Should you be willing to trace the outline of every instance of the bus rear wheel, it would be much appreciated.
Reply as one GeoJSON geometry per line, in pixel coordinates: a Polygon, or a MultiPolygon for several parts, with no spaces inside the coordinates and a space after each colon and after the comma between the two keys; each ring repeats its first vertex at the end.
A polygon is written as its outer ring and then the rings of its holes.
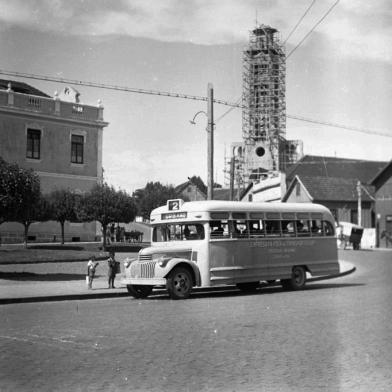
{"type": "Polygon", "coordinates": [[[295,266],[292,271],[292,275],[290,279],[282,279],[281,282],[282,287],[287,290],[299,290],[303,288],[305,286],[306,282],[306,272],[304,267],[300,266],[295,266]]]}
{"type": "Polygon", "coordinates": [[[191,293],[192,289],[192,276],[190,272],[187,268],[181,267],[175,267],[169,274],[167,281],[167,289],[170,297],[175,300],[180,299],[185,299],[189,297],[191,293]]]}
{"type": "Polygon", "coordinates": [[[135,298],[138,299],[143,298],[147,298],[151,293],[153,289],[153,286],[147,285],[127,285],[127,289],[130,294],[135,298]]]}
{"type": "Polygon", "coordinates": [[[243,292],[252,292],[256,291],[259,286],[259,282],[248,282],[244,283],[239,283],[236,285],[238,289],[242,291],[243,292]]]}

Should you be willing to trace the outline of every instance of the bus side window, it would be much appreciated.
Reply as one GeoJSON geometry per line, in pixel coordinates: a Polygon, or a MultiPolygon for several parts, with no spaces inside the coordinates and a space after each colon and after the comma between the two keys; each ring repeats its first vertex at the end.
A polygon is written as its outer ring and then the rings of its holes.
{"type": "Polygon", "coordinates": [[[231,228],[232,226],[232,237],[235,238],[247,238],[248,236],[248,230],[247,221],[245,220],[233,220],[232,223],[231,228]]]}
{"type": "Polygon", "coordinates": [[[266,235],[268,236],[272,236],[276,237],[281,235],[281,229],[280,220],[267,220],[265,221],[266,231],[266,235]]]}
{"type": "Polygon", "coordinates": [[[251,220],[248,222],[250,235],[252,237],[264,237],[263,221],[261,220],[251,220]]]}
{"type": "Polygon", "coordinates": [[[282,235],[292,237],[290,236],[295,236],[295,230],[294,221],[288,220],[282,220],[281,225],[282,223],[282,235]]]}
{"type": "Polygon", "coordinates": [[[225,238],[229,236],[228,223],[228,221],[211,221],[210,224],[210,237],[213,238],[225,238]]]}
{"type": "Polygon", "coordinates": [[[335,234],[333,225],[328,221],[323,221],[323,226],[325,235],[328,236],[334,236],[334,234],[335,234]]]}
{"type": "Polygon", "coordinates": [[[311,221],[311,235],[314,236],[323,236],[323,233],[322,224],[321,220],[317,219],[311,221]]]}
{"type": "Polygon", "coordinates": [[[297,236],[310,236],[309,221],[300,219],[295,221],[296,224],[297,236]]]}

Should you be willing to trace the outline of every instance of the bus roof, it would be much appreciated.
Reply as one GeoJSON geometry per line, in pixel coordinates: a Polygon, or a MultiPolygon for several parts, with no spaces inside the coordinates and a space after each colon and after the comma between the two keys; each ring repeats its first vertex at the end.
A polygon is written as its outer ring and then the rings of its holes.
{"type": "MultiPolygon", "coordinates": [[[[321,213],[331,215],[330,211],[326,207],[319,204],[307,203],[279,203],[257,202],[222,201],[218,200],[211,200],[207,201],[198,201],[184,202],[177,211],[198,212],[210,212],[217,211],[240,212],[254,212],[258,211],[269,212],[300,212],[321,213]]],[[[155,216],[169,211],[167,205],[153,209],[150,216],[155,216]]]]}

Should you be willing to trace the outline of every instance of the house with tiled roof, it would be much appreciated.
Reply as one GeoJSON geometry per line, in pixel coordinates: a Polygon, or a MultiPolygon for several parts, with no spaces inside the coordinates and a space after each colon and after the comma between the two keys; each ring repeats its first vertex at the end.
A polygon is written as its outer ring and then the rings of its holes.
{"type": "Polygon", "coordinates": [[[376,225],[375,188],[371,181],[389,162],[349,159],[343,158],[306,155],[300,161],[288,168],[287,173],[287,191],[282,200],[286,202],[310,202],[322,204],[329,208],[337,221],[346,221],[358,224],[358,202],[360,198],[361,225],[373,229],[376,225]]]}
{"type": "Polygon", "coordinates": [[[175,187],[175,189],[176,193],[180,195],[185,200],[189,201],[193,201],[206,200],[207,196],[206,193],[202,187],[195,183],[190,180],[187,181],[175,187]]]}
{"type": "MultiPolygon", "coordinates": [[[[296,175],[290,184],[282,200],[284,202],[310,202],[324,205],[329,208],[337,221],[342,221],[356,223],[358,222],[358,192],[357,188],[358,182],[356,179],[346,178],[322,177],[314,177],[300,176],[296,175]]],[[[374,227],[375,221],[375,216],[372,187],[368,186],[361,188],[361,224],[365,227],[374,227]]]]}

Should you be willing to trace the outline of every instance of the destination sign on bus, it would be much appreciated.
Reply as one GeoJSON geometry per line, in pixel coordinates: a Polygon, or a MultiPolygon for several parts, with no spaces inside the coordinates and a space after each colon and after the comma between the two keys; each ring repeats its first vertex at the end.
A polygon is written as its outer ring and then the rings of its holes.
{"type": "Polygon", "coordinates": [[[180,219],[178,218],[184,219],[182,218],[187,218],[187,212],[174,212],[170,213],[165,213],[161,214],[161,220],[180,219]]]}

